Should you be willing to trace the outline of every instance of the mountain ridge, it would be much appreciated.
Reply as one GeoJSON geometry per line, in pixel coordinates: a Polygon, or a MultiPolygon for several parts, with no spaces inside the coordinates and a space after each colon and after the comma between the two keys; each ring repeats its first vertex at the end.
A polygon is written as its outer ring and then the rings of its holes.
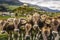
{"type": "Polygon", "coordinates": [[[11,5],[22,5],[23,3],[18,0],[0,0],[0,5],[6,4],[11,5]]]}
{"type": "Polygon", "coordinates": [[[48,12],[60,12],[60,10],[57,10],[51,9],[47,7],[40,6],[31,4],[27,4],[30,6],[34,7],[38,9],[41,9],[48,12]]]}
{"type": "MultiPolygon", "coordinates": [[[[19,6],[24,4],[25,3],[18,1],[20,0],[0,0],[0,5],[4,5],[2,4],[6,5],[5,4],[11,5],[15,5],[19,6]]],[[[28,3],[27,2],[28,6],[31,6],[36,8],[41,9],[48,12],[60,12],[60,10],[54,10],[47,7],[46,7],[35,5],[28,3]]]]}

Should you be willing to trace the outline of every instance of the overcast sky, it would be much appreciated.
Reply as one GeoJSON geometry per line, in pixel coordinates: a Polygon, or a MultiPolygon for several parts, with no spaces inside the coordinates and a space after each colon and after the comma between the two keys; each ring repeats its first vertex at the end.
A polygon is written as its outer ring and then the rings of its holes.
{"type": "Polygon", "coordinates": [[[48,8],[56,10],[56,9],[60,10],[60,0],[19,0],[19,1],[32,4],[45,7],[49,7],[48,8]]]}

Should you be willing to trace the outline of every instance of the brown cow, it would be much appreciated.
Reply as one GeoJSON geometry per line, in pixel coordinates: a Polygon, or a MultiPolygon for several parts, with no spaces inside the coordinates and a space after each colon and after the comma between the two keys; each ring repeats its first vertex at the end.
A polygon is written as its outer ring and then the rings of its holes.
{"type": "Polygon", "coordinates": [[[41,29],[39,28],[41,27],[40,24],[40,14],[36,13],[34,13],[32,17],[33,23],[33,30],[31,30],[35,32],[32,34],[36,34],[33,36],[33,40],[35,39],[37,39],[38,31],[39,33],[41,29]],[[36,38],[35,37],[36,35],[36,38]]]}
{"type": "Polygon", "coordinates": [[[53,19],[49,18],[46,18],[44,25],[44,27],[42,29],[43,39],[45,40],[45,39],[48,40],[48,38],[46,37],[50,36],[51,26],[51,20],[53,19]],[[44,37],[45,37],[46,38],[44,38],[44,37]]]}
{"type": "Polygon", "coordinates": [[[25,36],[25,26],[27,22],[25,18],[20,18],[19,21],[18,25],[19,33],[20,34],[22,35],[19,35],[23,37],[22,38],[22,40],[24,40],[24,37],[23,36],[25,36]]]}
{"type": "Polygon", "coordinates": [[[2,29],[3,32],[1,33],[7,32],[8,34],[8,40],[10,40],[11,33],[13,32],[14,28],[13,22],[10,22],[6,20],[5,21],[3,25],[3,31],[2,29]]]}
{"type": "Polygon", "coordinates": [[[52,19],[52,25],[51,23],[52,29],[52,33],[54,37],[54,40],[59,40],[58,31],[59,30],[57,30],[59,26],[59,22],[58,22],[57,18],[53,18],[55,19],[52,19]]]}
{"type": "Polygon", "coordinates": [[[26,23],[25,28],[25,33],[26,31],[25,38],[30,37],[30,31],[32,27],[33,26],[29,23],[26,23]]]}

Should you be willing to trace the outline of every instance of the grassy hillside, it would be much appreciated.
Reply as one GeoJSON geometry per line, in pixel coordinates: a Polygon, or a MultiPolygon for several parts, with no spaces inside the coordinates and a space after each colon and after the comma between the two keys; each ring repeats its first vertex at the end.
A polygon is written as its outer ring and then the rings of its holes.
{"type": "Polygon", "coordinates": [[[60,12],[48,12],[41,9],[37,9],[34,7],[25,6],[21,6],[17,8],[12,11],[13,12],[18,14],[19,15],[25,16],[23,15],[26,14],[34,14],[34,12],[36,12],[40,14],[45,14],[49,16],[54,17],[60,15],[60,12]]]}
{"type": "MultiPolygon", "coordinates": [[[[24,17],[28,14],[32,14],[31,15],[35,13],[33,12],[36,12],[40,14],[46,14],[52,17],[54,17],[60,15],[60,12],[47,12],[41,9],[37,9],[34,7],[26,6],[22,6],[10,5],[5,6],[7,5],[4,6],[6,10],[10,12],[17,13],[18,15],[18,17],[24,17]]],[[[1,16],[0,15],[0,19],[6,19],[10,17],[11,16],[3,16],[5,17],[1,16]]]]}
{"type": "Polygon", "coordinates": [[[0,5],[0,11],[4,11],[2,10],[7,11],[11,11],[19,7],[20,6],[12,5],[0,5]]]}
{"type": "MultiPolygon", "coordinates": [[[[15,9],[19,7],[20,6],[12,5],[3,5],[5,6],[0,6],[0,13],[3,12],[10,12],[15,9]]],[[[6,19],[11,17],[9,16],[2,16],[1,14],[0,19],[6,19]]]]}
{"type": "Polygon", "coordinates": [[[10,10],[13,10],[19,7],[19,6],[14,5],[13,7],[13,5],[9,5],[7,8],[10,10]]]}

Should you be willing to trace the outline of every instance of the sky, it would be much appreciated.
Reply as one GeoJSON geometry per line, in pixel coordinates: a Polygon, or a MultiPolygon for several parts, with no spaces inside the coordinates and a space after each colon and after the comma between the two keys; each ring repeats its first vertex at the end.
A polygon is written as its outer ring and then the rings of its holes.
{"type": "Polygon", "coordinates": [[[60,0],[18,0],[25,3],[28,3],[40,6],[45,7],[47,7],[54,10],[60,10],[60,0]]]}

